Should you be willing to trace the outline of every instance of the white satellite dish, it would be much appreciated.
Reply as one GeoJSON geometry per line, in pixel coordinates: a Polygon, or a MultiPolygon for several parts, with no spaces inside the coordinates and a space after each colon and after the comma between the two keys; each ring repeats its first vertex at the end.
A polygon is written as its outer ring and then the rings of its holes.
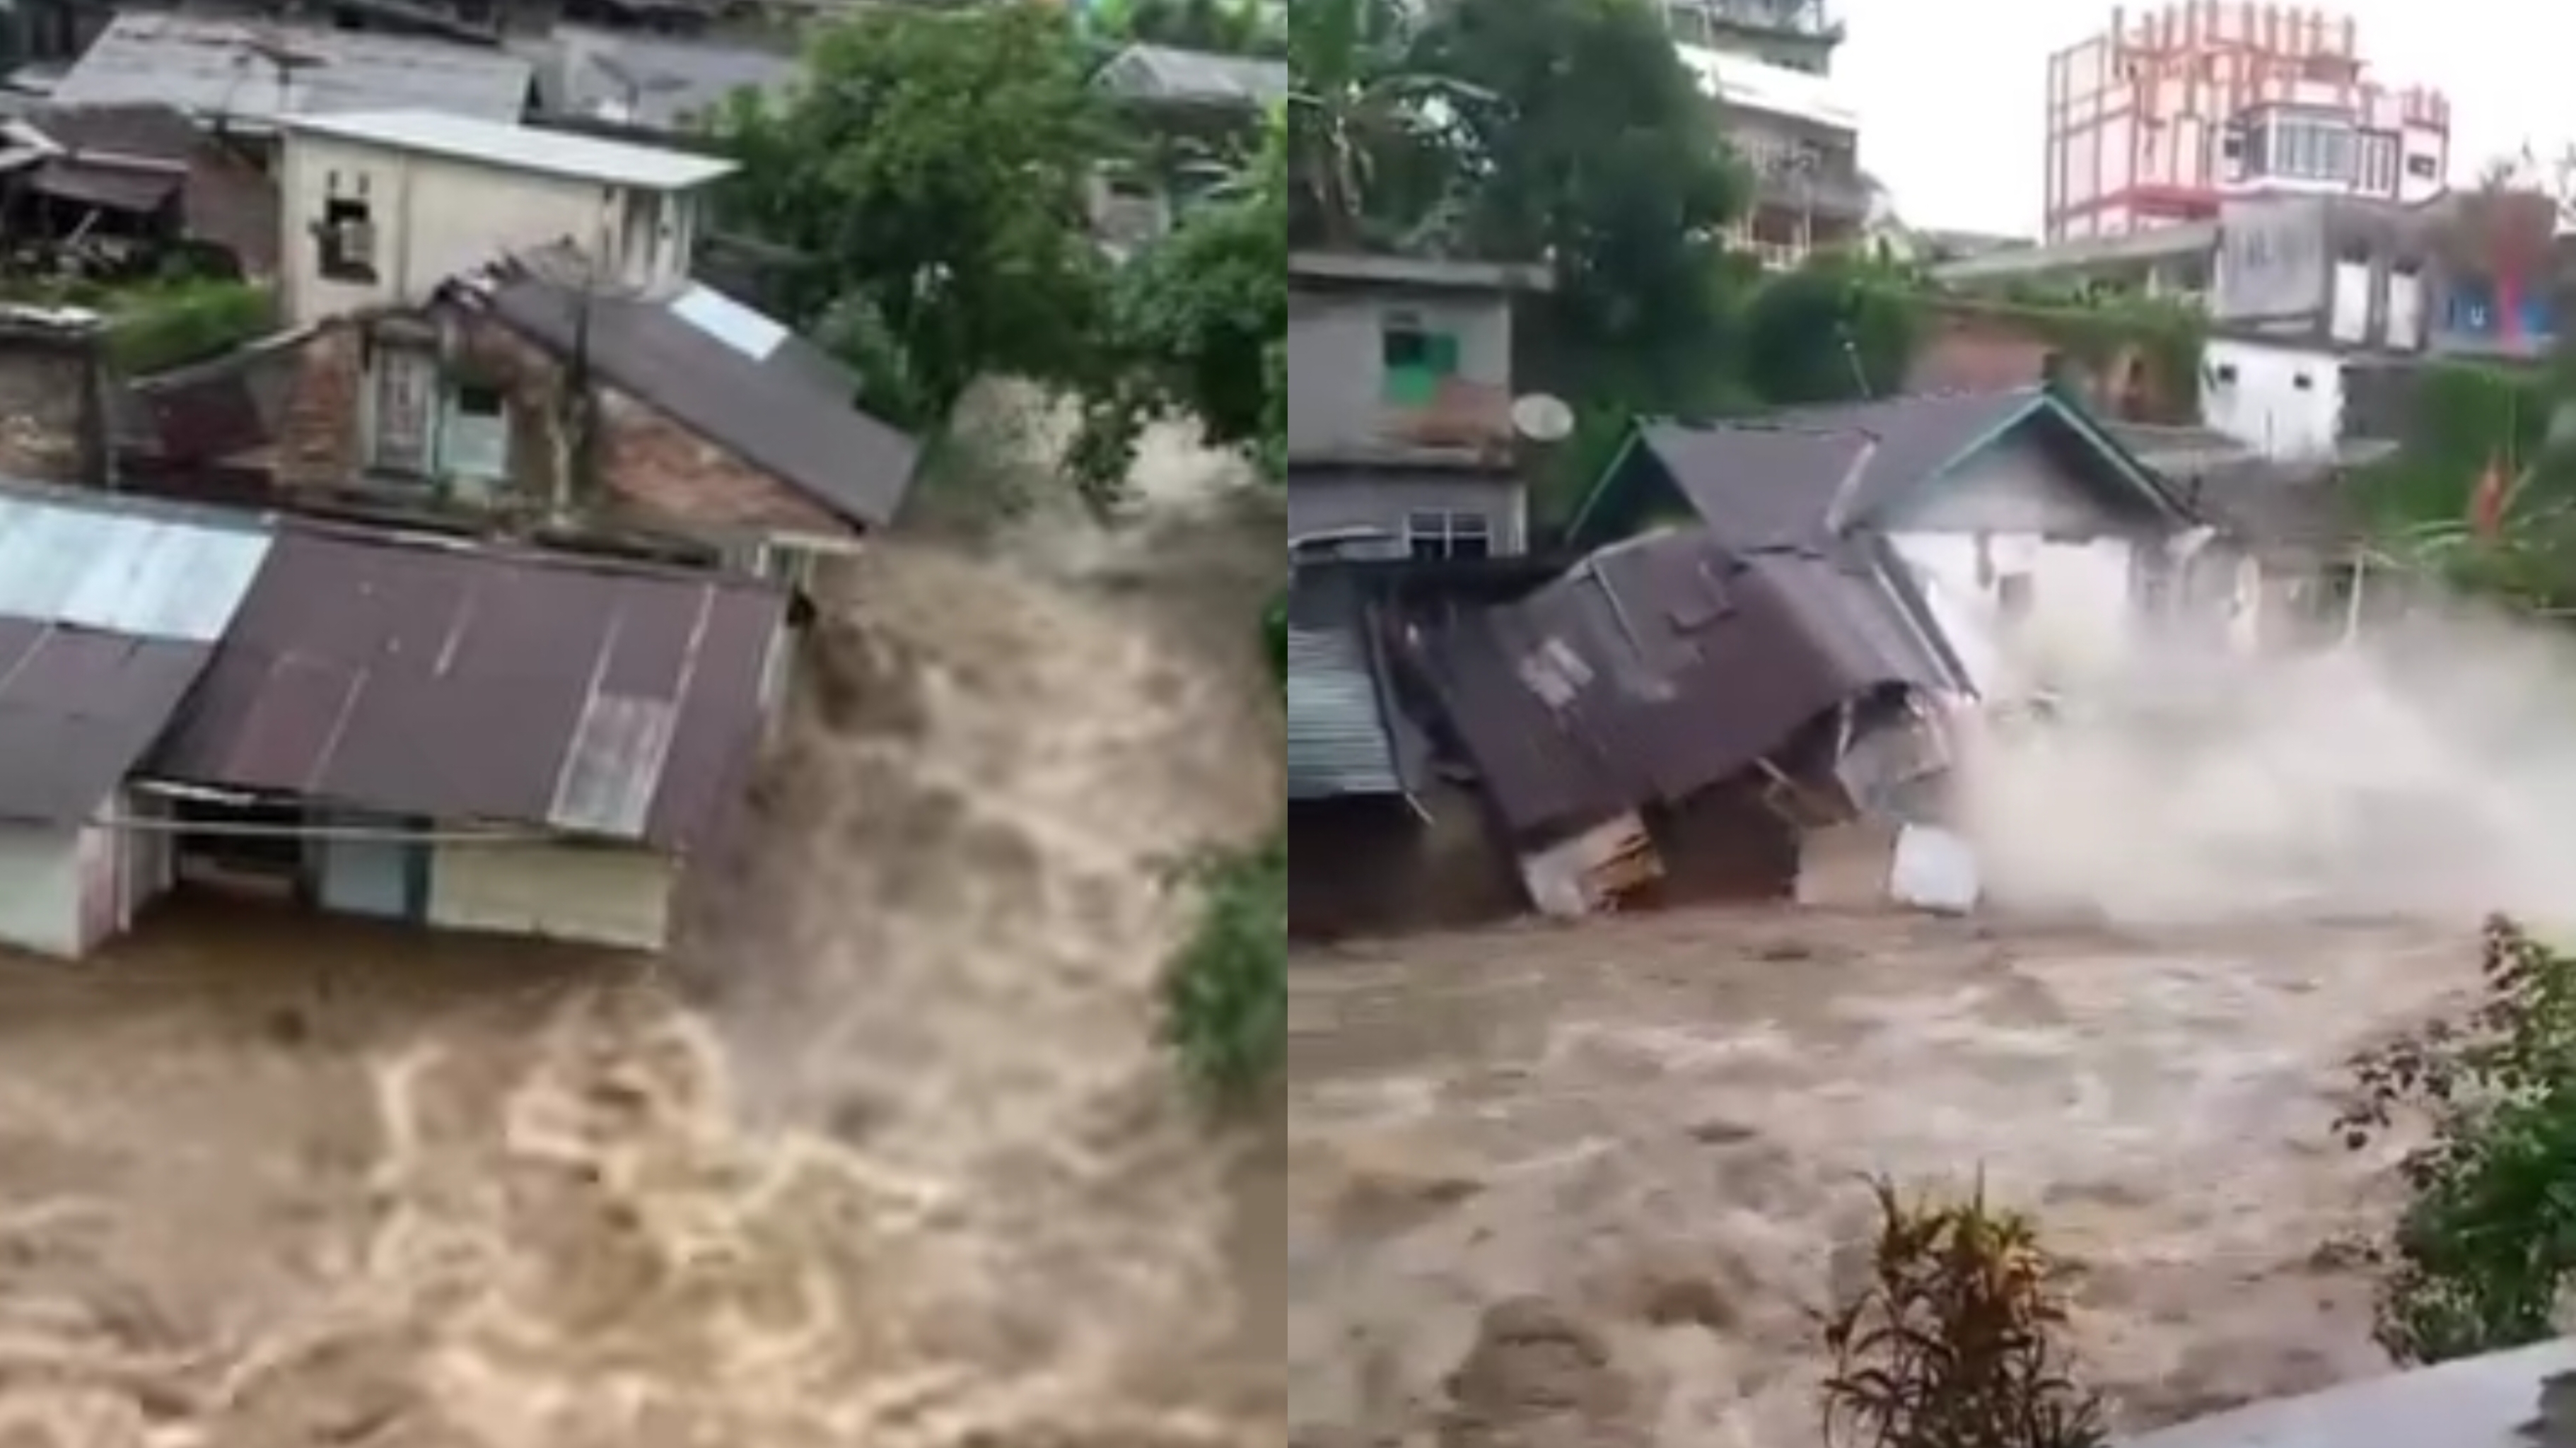
{"type": "Polygon", "coordinates": [[[1576,425],[1575,412],[1564,400],[1550,394],[1533,393],[1514,398],[1510,408],[1510,419],[1515,432],[1524,438],[1539,443],[1559,442],[1570,436],[1576,425]]]}

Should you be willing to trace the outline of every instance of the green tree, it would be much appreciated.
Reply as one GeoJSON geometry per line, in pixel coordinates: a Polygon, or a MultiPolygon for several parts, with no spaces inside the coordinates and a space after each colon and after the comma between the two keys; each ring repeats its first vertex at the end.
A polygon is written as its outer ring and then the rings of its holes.
{"type": "Polygon", "coordinates": [[[2379,1139],[2400,1119],[2430,1124],[2429,1139],[2406,1154],[2398,1168],[2410,1197],[2387,1241],[2368,1244],[2368,1255],[2386,1266],[2378,1297],[2376,1337],[2395,1360],[2408,1364],[2448,1361],[2557,1337],[2555,1314],[2576,1271],[2576,980],[2576,963],[2501,916],[2488,920],[2481,947],[2484,999],[2463,1015],[2441,1020],[2360,1057],[2355,1064],[2359,1102],[2337,1123],[2349,1148],[2360,1149],[2379,1139]]]}
{"type": "Polygon", "coordinates": [[[1286,47],[1279,9],[1256,0],[1109,0],[1091,10],[1090,23],[1101,37],[1120,42],[1153,44],[1212,53],[1239,55],[1278,55],[1286,47]]]}
{"type": "Polygon", "coordinates": [[[1402,0],[1298,0],[1289,10],[1291,89],[1288,111],[1289,223],[1293,241],[1329,249],[1412,248],[1462,177],[1455,115],[1483,99],[1452,76],[1411,63],[1417,34],[1413,8],[1402,0]]]}
{"type": "Polygon", "coordinates": [[[1715,108],[1677,56],[1656,12],[1642,0],[1457,0],[1441,9],[1414,49],[1415,62],[1483,100],[1456,109],[1474,185],[1462,226],[1473,250],[1489,257],[1554,258],[1558,286],[1533,320],[1566,377],[1584,379],[1590,400],[1650,411],[1711,411],[1724,400],[1735,305],[1720,232],[1743,200],[1743,178],[1723,142],[1715,108]]]}
{"type": "Polygon", "coordinates": [[[869,409],[907,426],[936,428],[975,378],[996,371],[1062,384],[1090,379],[1107,272],[1088,231],[1087,182],[1107,146],[1106,120],[1088,83],[1084,53],[1062,8],[1032,0],[949,11],[870,6],[821,32],[807,53],[809,79],[781,104],[739,97],[719,131],[743,167],[722,198],[726,223],[801,258],[777,291],[792,323],[823,338],[857,367],[869,409]]]}
{"type": "Polygon", "coordinates": [[[1744,313],[1742,371],[1745,386],[1769,405],[1798,406],[1889,395],[1902,390],[1918,336],[1918,303],[1884,268],[1858,259],[1830,255],[1814,258],[1801,268],[1767,278],[1755,291],[1744,313]]]}
{"type": "Polygon", "coordinates": [[[1092,393],[1071,463],[1086,492],[1103,502],[1113,501],[1143,427],[1161,417],[1188,416],[1199,422],[1204,442],[1245,452],[1274,482],[1284,475],[1287,161],[1284,124],[1274,123],[1260,156],[1119,272],[1112,286],[1102,347],[1104,381],[1092,393]]]}

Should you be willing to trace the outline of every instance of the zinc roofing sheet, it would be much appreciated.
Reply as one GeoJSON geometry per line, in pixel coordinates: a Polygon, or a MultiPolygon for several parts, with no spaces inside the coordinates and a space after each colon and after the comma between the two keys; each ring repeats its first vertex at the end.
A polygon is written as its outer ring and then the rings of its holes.
{"type": "Polygon", "coordinates": [[[59,624],[114,634],[204,644],[219,639],[261,567],[272,540],[261,529],[152,510],[115,508],[27,495],[0,496],[0,617],[59,624]]]}
{"type": "Polygon", "coordinates": [[[374,811],[451,822],[507,822],[684,850],[716,826],[748,772],[761,730],[764,671],[783,624],[783,596],[739,580],[564,557],[465,548],[297,528],[283,533],[188,708],[148,765],[157,774],[186,783],[293,794],[374,811]]]}
{"type": "Polygon", "coordinates": [[[166,104],[196,117],[257,125],[290,117],[416,105],[496,121],[515,121],[524,113],[535,73],[527,58],[500,49],[396,35],[233,21],[162,13],[132,12],[118,15],[64,75],[48,99],[55,106],[166,104]]]}
{"type": "Polygon", "coordinates": [[[263,563],[269,539],[255,527],[97,499],[31,494],[0,495],[0,820],[61,826],[91,818],[171,722],[263,563]]]}
{"type": "Polygon", "coordinates": [[[693,152],[630,143],[519,124],[515,116],[500,119],[427,108],[339,113],[295,118],[288,124],[299,133],[512,169],[651,190],[682,190],[706,184],[737,169],[734,162],[693,152]]]}

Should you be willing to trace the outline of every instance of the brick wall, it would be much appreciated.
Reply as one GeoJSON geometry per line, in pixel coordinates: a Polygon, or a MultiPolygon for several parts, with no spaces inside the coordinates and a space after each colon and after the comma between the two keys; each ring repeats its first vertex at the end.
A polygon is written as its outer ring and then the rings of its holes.
{"type": "Polygon", "coordinates": [[[1934,310],[1926,316],[1924,334],[1908,370],[1907,391],[1954,392],[1989,391],[2037,384],[2047,378],[2052,357],[2058,358],[2062,379],[2102,415],[2136,421],[2183,422],[2195,420],[2197,397],[2172,398],[2156,395],[2153,368],[2132,351],[2111,357],[2103,367],[2092,368],[2062,354],[2061,344],[2032,324],[2002,313],[1934,310]]]}
{"type": "MultiPolygon", "coordinates": [[[[781,530],[830,535],[850,531],[829,511],[640,400],[605,386],[598,389],[600,430],[594,461],[602,492],[582,509],[584,515],[611,524],[724,534],[748,530],[781,530]]],[[[493,499],[494,512],[530,516],[541,514],[556,485],[561,453],[557,431],[561,364],[555,356],[487,318],[450,311],[456,375],[498,388],[508,400],[510,485],[493,499]]],[[[343,489],[362,480],[363,323],[346,322],[325,328],[303,347],[280,419],[274,463],[280,488],[293,491],[343,489]]]]}
{"type": "Polygon", "coordinates": [[[0,322],[0,476],[64,484],[92,484],[103,480],[102,362],[95,334],[81,334],[54,327],[0,322]]]}

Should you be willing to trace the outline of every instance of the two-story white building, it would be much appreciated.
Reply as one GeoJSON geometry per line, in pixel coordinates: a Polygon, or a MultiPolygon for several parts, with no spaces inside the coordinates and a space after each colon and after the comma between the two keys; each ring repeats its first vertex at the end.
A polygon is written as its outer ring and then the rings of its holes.
{"type": "Polygon", "coordinates": [[[644,293],[685,285],[708,186],[735,169],[731,162],[698,154],[420,110],[290,118],[281,165],[281,308],[290,326],[369,309],[421,304],[449,280],[515,250],[569,244],[590,258],[604,282],[644,293]]]}

